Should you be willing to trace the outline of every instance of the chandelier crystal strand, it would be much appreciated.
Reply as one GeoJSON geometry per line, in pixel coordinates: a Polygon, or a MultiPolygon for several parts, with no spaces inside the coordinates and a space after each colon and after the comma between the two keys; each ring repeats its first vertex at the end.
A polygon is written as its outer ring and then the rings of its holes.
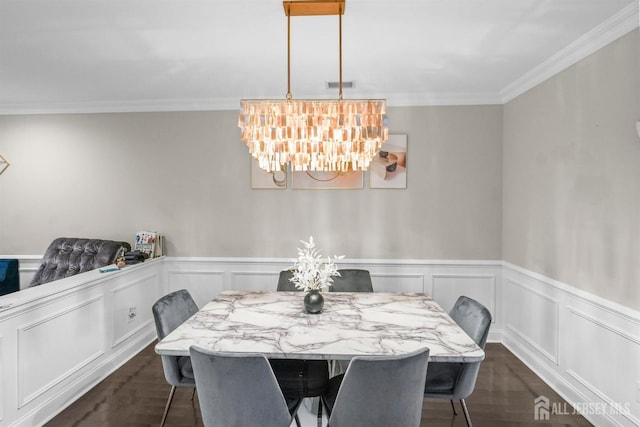
{"type": "Polygon", "coordinates": [[[267,171],[277,171],[290,162],[293,171],[328,171],[347,172],[355,170],[366,170],[383,142],[388,139],[388,129],[386,125],[386,109],[384,100],[242,100],[239,125],[242,130],[241,139],[246,142],[252,156],[257,159],[260,167],[267,171]]]}

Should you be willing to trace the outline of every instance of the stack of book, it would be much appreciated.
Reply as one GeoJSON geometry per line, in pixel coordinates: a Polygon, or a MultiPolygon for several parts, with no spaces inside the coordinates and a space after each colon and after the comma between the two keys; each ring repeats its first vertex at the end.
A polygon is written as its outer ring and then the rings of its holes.
{"type": "Polygon", "coordinates": [[[136,233],[136,238],[134,248],[135,251],[139,251],[145,254],[149,258],[159,257],[164,255],[164,236],[158,232],[152,231],[140,231],[136,233]]]}

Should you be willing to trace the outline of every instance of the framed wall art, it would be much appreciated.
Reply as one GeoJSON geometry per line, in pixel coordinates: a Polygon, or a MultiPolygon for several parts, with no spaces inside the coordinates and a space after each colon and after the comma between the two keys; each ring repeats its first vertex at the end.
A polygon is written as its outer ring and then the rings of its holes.
{"type": "Polygon", "coordinates": [[[307,171],[297,171],[291,172],[292,178],[292,187],[295,189],[362,189],[364,186],[363,172],[359,171],[342,173],[343,172],[329,172],[307,171]]]}
{"type": "Polygon", "coordinates": [[[251,163],[251,189],[287,189],[287,173],[285,165],[282,170],[273,172],[266,172],[258,166],[258,161],[251,157],[250,159],[251,163]]]}
{"type": "Polygon", "coordinates": [[[381,149],[369,166],[369,188],[394,189],[407,189],[407,135],[389,135],[388,140],[382,145],[381,149]]]}

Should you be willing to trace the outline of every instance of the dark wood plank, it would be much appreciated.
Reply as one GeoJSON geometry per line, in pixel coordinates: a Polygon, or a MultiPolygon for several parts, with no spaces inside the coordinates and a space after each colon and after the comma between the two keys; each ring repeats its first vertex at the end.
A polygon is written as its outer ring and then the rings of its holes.
{"type": "MultiPolygon", "coordinates": [[[[567,403],[506,348],[500,344],[486,344],[486,358],[481,365],[474,393],[466,401],[474,427],[489,427],[524,426],[540,427],[557,426],[591,426],[589,422],[580,415],[550,415],[549,421],[539,421],[534,419],[534,400],[539,396],[545,396],[552,402],[567,403]]],[[[454,416],[449,402],[430,399],[426,399],[423,408],[422,426],[465,427],[466,424],[462,410],[457,402],[456,407],[458,415],[454,416]]],[[[572,408],[567,404],[570,413],[572,408]]]]}
{"type": "MultiPolygon", "coordinates": [[[[128,426],[132,427],[155,426],[159,424],[170,388],[165,381],[160,358],[150,345],[128,362],[46,424],[47,427],[94,426],[128,426]]],[[[487,344],[487,356],[481,367],[475,393],[466,401],[475,427],[527,426],[535,427],[548,426],[591,426],[583,417],[575,415],[551,415],[549,421],[535,421],[534,416],[534,399],[541,395],[548,397],[552,403],[565,401],[503,346],[499,344],[487,344]]],[[[197,397],[191,401],[191,389],[178,389],[165,426],[202,426],[197,397]]],[[[427,399],[423,408],[422,426],[449,427],[466,426],[461,407],[457,405],[458,415],[454,416],[449,402],[427,399]]]]}

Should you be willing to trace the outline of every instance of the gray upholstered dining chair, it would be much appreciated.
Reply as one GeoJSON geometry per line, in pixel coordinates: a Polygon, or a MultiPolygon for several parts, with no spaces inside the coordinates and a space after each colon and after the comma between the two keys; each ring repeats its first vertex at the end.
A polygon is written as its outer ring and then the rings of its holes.
{"type": "Polygon", "coordinates": [[[345,374],[331,378],[329,389],[321,399],[326,408],[329,419],[328,426],[333,427],[385,427],[389,426],[418,427],[421,421],[423,402],[423,393],[428,364],[429,348],[424,348],[409,354],[388,356],[359,356],[352,359],[345,374]]]}
{"type": "MultiPolygon", "coordinates": [[[[161,340],[176,328],[198,311],[198,307],[187,290],[183,289],[171,293],[159,299],[152,307],[152,310],[159,342],[161,340]]],[[[165,407],[160,426],[164,426],[176,389],[176,387],[189,387],[193,388],[195,394],[195,381],[191,361],[188,356],[166,356],[161,356],[163,368],[166,380],[172,387],[165,407]]]]}
{"type": "Polygon", "coordinates": [[[205,427],[242,427],[246,426],[289,427],[303,399],[285,399],[280,389],[279,385],[266,357],[262,354],[244,353],[226,353],[216,352],[197,346],[191,346],[190,351],[203,421],[205,427]]]}
{"type": "MultiPolygon", "coordinates": [[[[329,382],[329,366],[326,360],[281,359],[270,359],[269,361],[274,373],[281,388],[282,392],[287,399],[298,399],[316,397],[320,397],[327,389],[329,382]]],[[[301,291],[289,280],[293,275],[290,270],[285,270],[280,272],[277,288],[277,291],[301,291]]],[[[318,409],[318,418],[321,418],[321,407],[319,404],[318,409]]],[[[296,414],[295,419],[297,425],[300,426],[299,418],[296,414]]]]}
{"type": "MultiPolygon", "coordinates": [[[[454,414],[457,415],[453,401],[460,400],[467,425],[472,426],[471,420],[465,400],[474,390],[481,362],[465,363],[456,363],[434,362],[429,365],[426,380],[424,398],[450,399],[454,414]]],[[[460,296],[456,302],[449,315],[474,341],[480,348],[484,349],[487,339],[492,319],[491,314],[488,309],[478,302],[465,296],[460,296]]]]}
{"type": "Polygon", "coordinates": [[[299,291],[301,290],[296,288],[294,283],[290,280],[293,276],[293,272],[290,270],[284,270],[279,273],[279,277],[277,287],[277,291],[299,291]]]}
{"type": "MultiPolygon", "coordinates": [[[[333,283],[329,290],[331,292],[373,292],[373,288],[370,271],[362,269],[338,269],[340,275],[332,277],[333,283]]],[[[289,270],[285,270],[280,272],[277,289],[279,291],[299,291],[290,280],[294,274],[289,270]]]]}
{"type": "Polygon", "coordinates": [[[369,270],[359,269],[339,269],[338,271],[341,275],[333,277],[333,284],[329,289],[330,292],[373,292],[373,286],[369,270]]]}

